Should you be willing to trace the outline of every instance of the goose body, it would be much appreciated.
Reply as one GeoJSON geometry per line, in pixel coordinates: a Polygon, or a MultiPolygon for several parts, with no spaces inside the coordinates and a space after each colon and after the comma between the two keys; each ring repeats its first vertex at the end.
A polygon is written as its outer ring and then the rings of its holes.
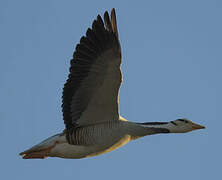
{"type": "Polygon", "coordinates": [[[122,76],[120,68],[121,60],[121,49],[118,35],[115,11],[113,8],[110,17],[107,11],[104,14],[104,21],[99,14],[92,24],[92,28],[87,30],[86,35],[82,37],[79,44],[77,45],[71,61],[70,73],[67,81],[64,86],[63,93],[63,117],[65,125],[65,130],[61,133],[53,136],[25,151],[19,154],[25,159],[50,157],[73,158],[80,158],[89,157],[102,154],[117,149],[130,141],[148,135],[163,133],[183,133],[198,129],[204,128],[204,126],[198,125],[187,119],[180,119],[168,122],[157,122],[137,123],[128,121],[119,115],[118,100],[119,87],[122,81],[122,76]]]}

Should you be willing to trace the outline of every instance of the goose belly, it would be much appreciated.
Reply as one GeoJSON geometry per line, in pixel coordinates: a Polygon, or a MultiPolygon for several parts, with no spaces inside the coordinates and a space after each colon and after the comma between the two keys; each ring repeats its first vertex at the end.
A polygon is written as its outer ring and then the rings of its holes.
{"type": "Polygon", "coordinates": [[[100,151],[95,152],[88,155],[87,157],[97,156],[98,155],[110,152],[116,149],[117,149],[122,146],[126,144],[131,140],[131,136],[130,135],[126,135],[123,137],[118,141],[112,145],[100,151]]]}
{"type": "Polygon", "coordinates": [[[124,135],[123,137],[116,141],[111,143],[110,141],[108,144],[87,145],[71,145],[66,142],[61,143],[57,143],[55,147],[53,148],[49,154],[49,156],[53,157],[70,158],[76,159],[81,158],[96,156],[102,154],[112,151],[124,145],[129,142],[131,138],[130,135],[124,135]]]}

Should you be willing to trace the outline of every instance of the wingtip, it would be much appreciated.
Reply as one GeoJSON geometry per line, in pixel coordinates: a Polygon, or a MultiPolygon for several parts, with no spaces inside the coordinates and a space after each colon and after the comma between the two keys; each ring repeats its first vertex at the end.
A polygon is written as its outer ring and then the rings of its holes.
{"type": "Polygon", "coordinates": [[[110,19],[109,14],[107,11],[105,11],[104,16],[104,20],[105,26],[108,31],[113,32],[113,31],[110,19]]]}
{"type": "Polygon", "coordinates": [[[105,11],[104,14],[104,20],[105,18],[105,17],[109,17],[109,15],[108,11],[105,11]]]}
{"type": "Polygon", "coordinates": [[[112,8],[111,10],[111,14],[112,12],[115,13],[115,8],[112,8]]]}
{"type": "Polygon", "coordinates": [[[111,13],[111,22],[113,31],[115,34],[118,39],[118,33],[117,22],[116,17],[115,8],[112,8],[111,13]]]}
{"type": "Polygon", "coordinates": [[[115,10],[115,8],[112,8],[111,11],[111,15],[114,14],[112,15],[116,15],[115,10]]]}

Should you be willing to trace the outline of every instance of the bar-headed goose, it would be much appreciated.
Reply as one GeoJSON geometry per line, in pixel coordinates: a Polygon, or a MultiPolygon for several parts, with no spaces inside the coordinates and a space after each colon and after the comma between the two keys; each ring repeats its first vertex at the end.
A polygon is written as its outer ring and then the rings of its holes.
{"type": "Polygon", "coordinates": [[[118,100],[119,87],[122,81],[122,76],[120,68],[121,60],[121,49],[118,35],[115,11],[116,10],[112,9],[110,18],[108,12],[104,12],[104,21],[99,14],[93,23],[92,27],[87,30],[86,35],[82,37],[77,45],[71,61],[70,73],[67,81],[64,86],[63,93],[63,103],[62,105],[65,127],[64,131],[49,138],[29,149],[21,153],[24,159],[52,157],[71,158],[81,158],[93,156],[112,151],[127,143],[132,140],[148,135],[163,133],[182,133],[205,128],[186,119],[178,119],[174,121],[166,122],[155,122],[137,123],[128,121],[119,115],[118,100]]]}

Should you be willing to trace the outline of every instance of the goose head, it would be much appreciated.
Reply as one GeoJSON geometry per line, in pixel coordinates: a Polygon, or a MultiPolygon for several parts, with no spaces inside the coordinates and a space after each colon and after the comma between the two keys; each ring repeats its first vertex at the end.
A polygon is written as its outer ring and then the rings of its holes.
{"type": "Polygon", "coordinates": [[[193,130],[204,129],[205,127],[201,125],[195,123],[190,120],[183,118],[184,119],[179,119],[172,121],[171,122],[171,127],[169,128],[170,132],[175,133],[183,133],[193,131],[193,130]]]}

